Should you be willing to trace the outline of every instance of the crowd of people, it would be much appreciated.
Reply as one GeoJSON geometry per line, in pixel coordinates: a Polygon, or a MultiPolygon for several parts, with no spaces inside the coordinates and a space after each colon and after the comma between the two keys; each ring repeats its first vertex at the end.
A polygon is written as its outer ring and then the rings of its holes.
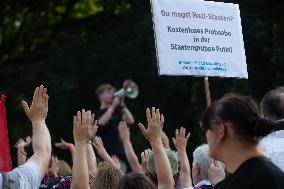
{"type": "Polygon", "coordinates": [[[16,144],[18,161],[18,167],[7,173],[0,173],[0,189],[26,189],[53,188],[63,189],[67,188],[80,189],[174,189],[209,189],[213,188],[220,189],[250,189],[269,188],[280,189],[284,188],[284,88],[280,87],[267,93],[258,106],[254,100],[250,97],[232,93],[226,95],[214,102],[206,109],[201,125],[207,139],[207,144],[202,144],[195,149],[192,155],[194,160],[191,165],[186,149],[191,134],[182,127],[176,130],[172,143],[175,149],[170,148],[170,141],[163,129],[164,123],[164,115],[154,107],[146,109],[147,124],[138,123],[138,127],[145,138],[150,143],[151,149],[141,149],[141,162],[135,153],[131,140],[131,134],[128,125],[135,122],[134,118],[121,97],[113,97],[116,88],[108,84],[100,86],[96,92],[101,104],[100,109],[94,113],[83,109],[76,112],[73,118],[73,132],[74,144],[67,142],[63,139],[54,145],[57,148],[69,150],[72,157],[72,167],[63,160],[60,160],[52,154],[52,146],[50,134],[45,121],[48,113],[48,98],[47,89],[41,85],[35,89],[32,102],[30,106],[22,100],[23,108],[32,125],[32,137],[20,138],[16,144]]]}

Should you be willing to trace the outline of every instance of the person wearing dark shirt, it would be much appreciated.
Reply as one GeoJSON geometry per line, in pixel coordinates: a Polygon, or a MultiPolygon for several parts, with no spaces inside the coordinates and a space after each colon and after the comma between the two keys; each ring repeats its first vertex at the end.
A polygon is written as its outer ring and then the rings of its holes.
{"type": "Polygon", "coordinates": [[[129,110],[126,106],[124,102],[124,98],[118,97],[113,98],[114,93],[115,89],[112,85],[108,84],[102,84],[96,89],[96,94],[100,102],[100,109],[95,112],[96,120],[98,120],[98,124],[99,126],[97,135],[101,137],[105,147],[107,151],[110,155],[115,155],[122,161],[127,162],[125,154],[123,145],[119,137],[118,126],[120,121],[124,120],[129,126],[135,122],[133,116],[129,110]]]}
{"type": "Polygon", "coordinates": [[[237,189],[241,188],[242,189],[249,189],[253,188],[257,189],[266,188],[284,188],[284,183],[283,178],[284,180],[283,172],[273,164],[271,162],[268,158],[264,157],[254,157],[244,162],[233,174],[229,174],[227,178],[223,181],[219,183],[215,186],[215,189],[224,188],[237,189]]]}
{"type": "Polygon", "coordinates": [[[203,118],[203,123],[202,127],[206,133],[206,135],[209,147],[209,152],[211,157],[224,163],[228,174],[227,178],[215,185],[214,189],[256,189],[263,188],[284,189],[284,173],[268,159],[259,147],[259,140],[271,132],[275,125],[275,122],[260,116],[258,107],[252,99],[248,97],[235,94],[228,94],[219,100],[213,103],[206,111],[203,118]]]}

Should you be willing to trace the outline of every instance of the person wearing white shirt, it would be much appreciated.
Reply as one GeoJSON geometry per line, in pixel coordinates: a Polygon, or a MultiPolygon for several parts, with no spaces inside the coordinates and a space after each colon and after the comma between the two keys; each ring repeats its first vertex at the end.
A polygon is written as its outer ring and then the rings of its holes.
{"type": "Polygon", "coordinates": [[[265,95],[261,101],[260,106],[260,110],[262,115],[276,122],[276,126],[275,127],[270,134],[263,138],[260,142],[260,146],[261,148],[267,155],[275,165],[279,167],[283,172],[284,170],[284,87],[280,87],[270,91],[265,95]]]}
{"type": "Polygon", "coordinates": [[[48,110],[48,100],[47,89],[42,86],[36,88],[33,99],[32,105],[29,107],[25,101],[22,101],[22,103],[25,113],[32,123],[33,131],[33,135],[32,139],[33,149],[34,153],[28,161],[24,164],[7,173],[0,173],[0,189],[38,189],[41,181],[44,175],[47,170],[49,161],[51,157],[51,140],[49,132],[45,122],[48,110]]]}

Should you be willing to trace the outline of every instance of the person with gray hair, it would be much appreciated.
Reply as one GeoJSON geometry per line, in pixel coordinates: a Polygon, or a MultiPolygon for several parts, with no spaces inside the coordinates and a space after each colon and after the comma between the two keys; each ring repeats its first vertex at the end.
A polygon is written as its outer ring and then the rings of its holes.
{"type": "Polygon", "coordinates": [[[214,163],[214,160],[210,157],[209,153],[209,149],[207,144],[203,144],[195,149],[193,153],[192,173],[194,188],[198,187],[205,188],[212,188],[208,175],[208,171],[212,163],[214,163]]]}
{"type": "Polygon", "coordinates": [[[190,165],[186,151],[186,148],[190,135],[189,131],[186,135],[186,129],[182,127],[180,129],[176,129],[175,138],[173,138],[173,143],[178,152],[178,157],[180,164],[180,176],[182,188],[187,189],[196,189],[194,188],[203,189],[209,189],[213,188],[212,185],[209,180],[208,171],[210,167],[214,162],[214,160],[210,157],[209,153],[209,149],[207,144],[204,144],[196,148],[194,152],[193,153],[193,161],[192,170],[190,166],[190,165]]]}

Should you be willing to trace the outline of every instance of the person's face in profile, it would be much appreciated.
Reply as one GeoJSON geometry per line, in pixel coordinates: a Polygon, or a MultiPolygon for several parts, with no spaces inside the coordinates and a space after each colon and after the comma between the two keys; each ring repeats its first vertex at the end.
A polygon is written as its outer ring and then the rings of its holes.
{"type": "Polygon", "coordinates": [[[214,153],[215,152],[214,143],[215,143],[214,140],[215,136],[214,138],[214,134],[213,130],[209,129],[208,131],[207,129],[206,135],[207,141],[209,148],[209,153],[212,158],[214,153]]]}
{"type": "Polygon", "coordinates": [[[212,122],[211,123],[211,129],[208,129],[206,132],[206,136],[209,148],[209,152],[210,156],[214,159],[216,159],[218,155],[221,139],[223,136],[223,131],[221,134],[220,131],[221,131],[220,124],[223,124],[220,122],[214,121],[212,122]]]}
{"type": "Polygon", "coordinates": [[[226,134],[228,131],[227,126],[224,122],[220,121],[214,121],[212,122],[211,123],[211,129],[208,129],[206,132],[206,136],[209,148],[209,152],[210,156],[214,159],[219,160],[219,156],[224,147],[223,145],[225,141],[226,135],[226,134]]]}

